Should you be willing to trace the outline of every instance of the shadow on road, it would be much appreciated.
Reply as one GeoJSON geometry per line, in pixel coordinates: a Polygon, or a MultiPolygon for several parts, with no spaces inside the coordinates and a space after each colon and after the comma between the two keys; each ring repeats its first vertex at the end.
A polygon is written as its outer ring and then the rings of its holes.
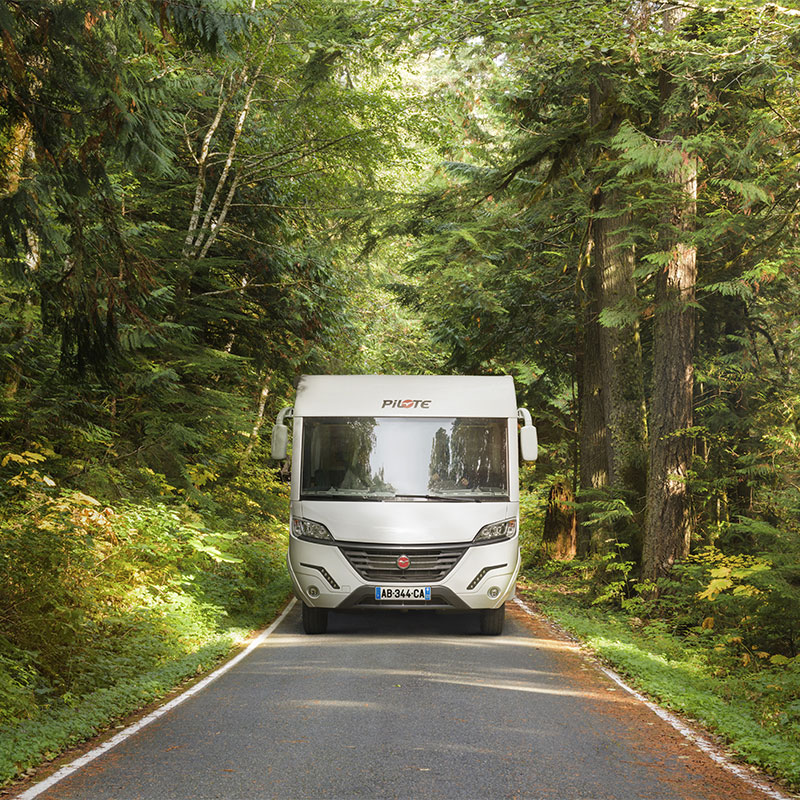
{"type": "Polygon", "coordinates": [[[331,612],[329,616],[328,631],[327,635],[368,635],[379,638],[383,635],[394,637],[409,637],[413,638],[435,636],[480,636],[479,624],[479,614],[475,612],[445,612],[412,610],[408,611],[366,611],[331,612]]]}

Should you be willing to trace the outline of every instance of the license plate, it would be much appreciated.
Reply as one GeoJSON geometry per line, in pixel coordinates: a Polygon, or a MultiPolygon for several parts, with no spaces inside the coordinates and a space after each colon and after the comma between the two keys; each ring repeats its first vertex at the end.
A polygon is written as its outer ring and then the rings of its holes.
{"type": "Polygon", "coordinates": [[[375,587],[375,599],[379,601],[382,600],[418,600],[431,601],[431,587],[375,587]]]}

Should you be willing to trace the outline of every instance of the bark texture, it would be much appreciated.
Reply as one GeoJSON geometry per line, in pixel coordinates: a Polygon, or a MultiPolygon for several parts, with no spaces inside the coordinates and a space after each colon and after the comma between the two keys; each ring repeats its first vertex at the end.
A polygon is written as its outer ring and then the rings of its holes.
{"type": "MultiPolygon", "coordinates": [[[[688,556],[692,529],[687,479],[692,455],[692,442],[688,432],[693,423],[694,358],[695,321],[696,247],[690,242],[695,223],[697,188],[697,161],[690,153],[681,152],[680,164],[667,176],[674,190],[675,201],[665,221],[674,238],[669,261],[657,276],[654,333],[653,389],[650,419],[650,442],[646,525],[643,558],[643,576],[653,580],[668,575],[674,563],[688,556]]],[[[669,148],[679,125],[666,113],[662,120],[662,138],[669,148]]],[[[662,108],[669,108],[675,90],[673,80],[666,72],[662,77],[662,108]]],[[[682,9],[672,9],[664,14],[665,31],[675,31],[685,13],[682,9]]]]}
{"type": "Polygon", "coordinates": [[[549,557],[559,560],[571,560],[577,554],[577,524],[574,504],[575,498],[571,487],[566,481],[560,480],[553,485],[549,492],[543,530],[543,545],[546,553],[549,557]]]}
{"type": "Polygon", "coordinates": [[[24,118],[11,126],[6,150],[2,155],[2,164],[0,170],[0,195],[12,194],[18,190],[21,179],[24,161],[32,138],[32,127],[28,119],[24,118]]]}
{"type": "MultiPolygon", "coordinates": [[[[28,118],[24,117],[10,127],[6,149],[2,154],[0,164],[0,196],[10,195],[18,190],[23,179],[26,161],[30,164],[32,157],[33,128],[28,118]]],[[[18,308],[19,316],[12,328],[15,341],[20,342],[30,335],[33,327],[33,317],[31,313],[31,299],[28,295],[18,308]]],[[[6,398],[11,398],[17,395],[22,377],[22,369],[21,364],[12,359],[7,363],[3,380],[3,393],[6,398]]],[[[30,275],[39,269],[41,256],[39,239],[33,230],[27,228],[26,233],[27,254],[25,259],[26,269],[30,275]]]]}
{"type": "Polygon", "coordinates": [[[696,265],[694,249],[685,245],[677,245],[673,260],[659,276],[657,287],[658,309],[655,325],[654,375],[650,425],[651,432],[647,499],[647,519],[643,555],[644,576],[653,579],[667,575],[675,562],[688,555],[692,530],[687,481],[692,452],[692,443],[686,431],[692,424],[694,332],[694,312],[686,303],[693,301],[696,265]]]}
{"type": "MultiPolygon", "coordinates": [[[[609,479],[611,485],[632,490],[638,496],[644,495],[647,458],[646,419],[641,349],[638,321],[623,325],[600,327],[600,355],[605,391],[605,416],[608,429],[609,479]]],[[[633,306],[636,298],[636,288],[633,274],[635,263],[633,248],[625,243],[625,229],[630,223],[630,214],[620,208],[615,199],[602,197],[601,201],[604,211],[613,215],[595,220],[595,255],[598,273],[599,305],[605,309],[620,309],[633,306]]]]}
{"type": "Polygon", "coordinates": [[[267,372],[264,376],[262,383],[256,417],[247,445],[240,462],[241,465],[249,459],[258,440],[260,431],[263,425],[266,405],[269,394],[270,383],[271,379],[271,373],[267,372]]]}
{"type": "MultiPolygon", "coordinates": [[[[588,492],[608,486],[609,476],[607,433],[605,418],[602,365],[599,357],[600,345],[600,325],[598,320],[597,277],[593,270],[583,270],[584,305],[582,331],[578,351],[579,439],[579,501],[585,500],[588,492]]],[[[579,512],[578,520],[579,524],[577,548],[580,555],[600,551],[602,543],[596,540],[596,531],[585,525],[585,513],[579,512]]]]}
{"type": "MultiPolygon", "coordinates": [[[[582,406],[582,455],[581,486],[583,490],[610,487],[620,491],[635,510],[642,511],[647,461],[647,435],[641,348],[637,320],[606,326],[599,321],[602,311],[626,312],[634,309],[636,304],[635,251],[628,239],[631,216],[620,188],[613,185],[615,175],[608,168],[610,143],[623,118],[612,82],[602,75],[597,75],[590,96],[590,113],[592,126],[600,141],[597,153],[597,186],[592,203],[591,255],[588,259],[584,285],[587,296],[582,406]],[[599,453],[601,446],[605,451],[601,469],[599,453]]],[[[587,538],[589,550],[600,551],[610,532],[597,530],[591,534],[581,532],[581,551],[587,538]]],[[[633,547],[637,558],[641,548],[641,536],[629,533],[622,537],[633,547]]]]}

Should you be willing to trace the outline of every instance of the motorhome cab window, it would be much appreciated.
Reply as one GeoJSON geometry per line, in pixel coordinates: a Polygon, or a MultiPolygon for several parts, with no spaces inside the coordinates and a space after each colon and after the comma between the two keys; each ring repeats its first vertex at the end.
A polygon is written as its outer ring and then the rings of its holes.
{"type": "Polygon", "coordinates": [[[391,501],[449,500],[453,502],[502,501],[509,499],[508,459],[507,455],[508,423],[504,418],[472,418],[326,417],[303,419],[302,470],[300,499],[391,501]]]}

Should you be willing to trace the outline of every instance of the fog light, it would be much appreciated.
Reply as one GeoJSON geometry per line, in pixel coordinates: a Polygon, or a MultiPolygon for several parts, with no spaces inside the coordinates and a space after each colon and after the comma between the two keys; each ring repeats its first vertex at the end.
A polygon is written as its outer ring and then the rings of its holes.
{"type": "Polygon", "coordinates": [[[319,589],[314,585],[310,585],[312,586],[307,587],[307,593],[310,598],[315,599],[319,597],[320,593],[319,589]]]}
{"type": "Polygon", "coordinates": [[[487,593],[490,599],[496,599],[500,594],[500,588],[494,586],[489,589],[487,593]]]}

